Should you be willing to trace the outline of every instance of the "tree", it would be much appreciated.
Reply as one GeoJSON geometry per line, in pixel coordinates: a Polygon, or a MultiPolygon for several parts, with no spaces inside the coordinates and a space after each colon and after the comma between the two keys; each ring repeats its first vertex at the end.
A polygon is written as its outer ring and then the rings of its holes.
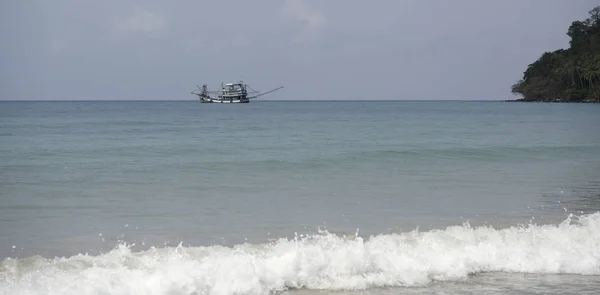
{"type": "Polygon", "coordinates": [[[589,18],[583,21],[573,21],[566,33],[570,37],[569,48],[544,53],[534,63],[529,64],[521,79],[511,87],[513,93],[522,95],[524,101],[600,101],[600,5],[589,11],[589,18]]]}

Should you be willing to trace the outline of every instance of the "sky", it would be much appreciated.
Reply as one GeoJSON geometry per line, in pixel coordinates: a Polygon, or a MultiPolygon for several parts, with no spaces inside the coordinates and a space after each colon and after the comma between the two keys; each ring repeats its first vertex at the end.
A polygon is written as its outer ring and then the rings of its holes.
{"type": "Polygon", "coordinates": [[[221,82],[243,81],[256,90],[265,91],[281,86],[286,87],[261,99],[290,100],[318,99],[405,100],[494,100],[515,99],[509,88],[522,77],[522,72],[544,52],[568,47],[567,30],[572,21],[585,19],[592,8],[600,3],[596,0],[379,0],[375,1],[341,0],[220,0],[208,1],[110,0],[96,1],[74,0],[6,0],[0,2],[0,100],[196,100],[190,93],[197,85],[208,84],[210,90],[217,90],[221,82]]]}

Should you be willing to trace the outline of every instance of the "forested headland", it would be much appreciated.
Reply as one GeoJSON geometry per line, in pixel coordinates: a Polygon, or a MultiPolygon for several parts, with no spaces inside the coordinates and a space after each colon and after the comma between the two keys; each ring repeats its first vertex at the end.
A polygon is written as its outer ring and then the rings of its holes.
{"type": "Polygon", "coordinates": [[[589,11],[589,17],[585,20],[572,22],[566,34],[571,38],[568,49],[561,49],[551,52],[546,52],[536,61],[528,66],[521,80],[512,86],[512,93],[523,96],[516,101],[570,102],[600,102],[600,5],[589,11]]]}

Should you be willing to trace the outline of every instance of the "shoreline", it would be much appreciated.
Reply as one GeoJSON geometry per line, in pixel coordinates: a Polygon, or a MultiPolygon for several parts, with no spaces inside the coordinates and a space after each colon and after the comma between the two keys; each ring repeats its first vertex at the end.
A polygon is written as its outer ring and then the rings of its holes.
{"type": "Polygon", "coordinates": [[[592,100],[572,101],[566,101],[559,99],[552,99],[534,100],[516,99],[514,100],[504,100],[504,102],[511,102],[540,103],[592,103],[592,104],[596,103],[600,103],[600,101],[598,100],[592,100]]]}

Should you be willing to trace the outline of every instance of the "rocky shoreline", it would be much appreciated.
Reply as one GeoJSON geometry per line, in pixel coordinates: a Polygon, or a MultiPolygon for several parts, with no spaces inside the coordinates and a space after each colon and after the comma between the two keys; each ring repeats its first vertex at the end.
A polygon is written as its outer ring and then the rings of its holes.
{"type": "Polygon", "coordinates": [[[588,99],[583,100],[579,101],[568,100],[560,99],[542,99],[538,100],[522,99],[515,99],[513,100],[503,100],[506,102],[527,102],[548,103],[600,103],[600,100],[588,99]]]}

